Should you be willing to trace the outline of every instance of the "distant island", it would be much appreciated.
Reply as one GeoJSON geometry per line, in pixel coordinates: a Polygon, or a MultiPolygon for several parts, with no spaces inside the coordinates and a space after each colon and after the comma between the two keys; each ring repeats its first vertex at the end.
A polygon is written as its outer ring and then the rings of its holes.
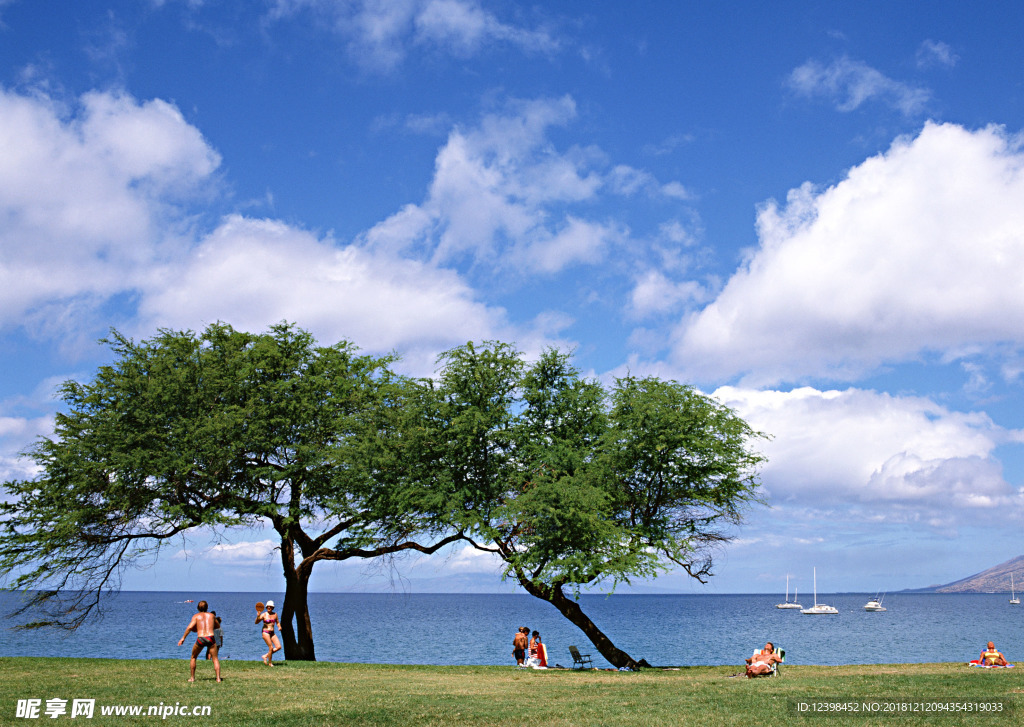
{"type": "Polygon", "coordinates": [[[931,586],[924,588],[906,589],[902,592],[911,593],[993,593],[1010,592],[1011,583],[1010,578],[1011,572],[1018,593],[1024,592],[1024,554],[983,571],[948,584],[931,586]]]}

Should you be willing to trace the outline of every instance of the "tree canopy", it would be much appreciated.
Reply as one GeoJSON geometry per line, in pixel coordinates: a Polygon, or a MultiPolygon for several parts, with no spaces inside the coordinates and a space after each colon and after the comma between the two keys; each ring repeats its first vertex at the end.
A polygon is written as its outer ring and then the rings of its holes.
{"type": "Polygon", "coordinates": [[[54,432],[28,452],[39,468],[36,478],[3,484],[7,495],[0,507],[0,577],[31,595],[22,611],[38,619],[28,625],[74,628],[98,608],[103,594],[118,588],[125,569],[154,561],[173,537],[204,529],[218,539],[235,528],[270,527],[277,533],[285,589],[281,625],[286,659],[315,659],[307,595],[314,564],[356,558],[389,558],[403,552],[431,553],[461,539],[500,558],[506,576],[559,609],[617,667],[639,664],[611,642],[580,608],[577,596],[584,588],[606,588],[680,567],[699,581],[711,575],[713,547],[728,540],[746,505],[757,500],[757,469],[763,459],[751,446],[760,435],[720,402],[678,382],[626,376],[607,387],[581,376],[566,353],[549,349],[531,364],[509,343],[469,343],[442,354],[436,378],[412,380],[393,373],[394,357],[362,355],[348,342],[320,347],[307,332],[284,323],[255,335],[216,323],[201,333],[165,331],[138,344],[113,331],[107,342],[115,360],[86,382],[67,381],[60,390],[65,409],[56,416],[54,432]]]}
{"type": "Polygon", "coordinates": [[[425,382],[422,388],[424,469],[431,470],[430,486],[447,497],[443,518],[458,525],[477,548],[496,553],[505,564],[505,573],[531,594],[551,603],[589,637],[604,657],[618,668],[639,663],[614,645],[583,612],[575,598],[583,587],[614,585],[679,567],[701,582],[711,574],[713,547],[730,539],[729,526],[740,523],[744,506],[757,500],[757,469],[763,458],[750,446],[760,435],[726,407],[686,385],[654,378],[623,377],[608,389],[581,377],[566,354],[549,349],[531,366],[507,343],[459,346],[443,355],[438,380],[425,382]]]}
{"type": "Polygon", "coordinates": [[[153,561],[173,536],[202,528],[220,537],[230,528],[269,525],[277,532],[286,587],[280,614],[286,658],[315,659],[306,592],[313,567],[318,561],[387,556],[409,550],[432,552],[459,537],[455,529],[441,535],[428,517],[418,517],[402,493],[401,437],[407,381],[391,372],[392,357],[360,356],[350,343],[319,347],[308,333],[283,323],[258,336],[216,323],[202,333],[163,331],[150,340],[135,344],[115,331],[107,341],[116,359],[85,383],[67,381],[60,391],[66,410],[57,415],[53,435],[38,442],[30,453],[41,473],[32,480],[5,483],[9,500],[0,507],[0,571],[15,588],[34,589],[23,610],[38,618],[32,624],[74,628],[99,606],[102,593],[117,589],[126,568],[153,561]]]}

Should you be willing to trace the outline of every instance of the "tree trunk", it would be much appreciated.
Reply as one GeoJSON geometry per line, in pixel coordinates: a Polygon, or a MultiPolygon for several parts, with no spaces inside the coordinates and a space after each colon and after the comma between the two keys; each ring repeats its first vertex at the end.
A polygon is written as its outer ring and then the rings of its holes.
{"type": "Polygon", "coordinates": [[[275,527],[281,535],[281,555],[286,587],[279,623],[285,659],[310,662],[316,660],[308,602],[308,587],[314,564],[320,560],[345,560],[352,557],[367,558],[376,557],[413,550],[426,554],[431,554],[448,544],[463,538],[461,533],[446,537],[430,546],[422,546],[414,542],[396,543],[367,550],[350,548],[341,551],[319,548],[315,541],[298,531],[302,538],[299,542],[305,549],[304,557],[297,567],[295,563],[295,548],[296,538],[285,530],[284,526],[275,522],[275,527]]]}
{"type": "Polygon", "coordinates": [[[571,622],[578,627],[607,661],[617,668],[627,667],[635,669],[639,666],[637,661],[615,646],[612,642],[583,611],[577,602],[565,595],[560,587],[540,586],[522,576],[517,579],[530,594],[552,604],[571,622]]]}
{"type": "Polygon", "coordinates": [[[308,586],[310,573],[306,570],[294,568],[294,543],[283,537],[281,547],[286,587],[284,601],[280,614],[280,627],[285,660],[316,661],[308,604],[308,586]]]}

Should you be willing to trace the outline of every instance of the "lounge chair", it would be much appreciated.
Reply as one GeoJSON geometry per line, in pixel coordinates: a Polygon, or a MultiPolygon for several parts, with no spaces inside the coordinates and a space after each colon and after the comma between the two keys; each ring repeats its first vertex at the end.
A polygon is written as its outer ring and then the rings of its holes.
{"type": "Polygon", "coordinates": [[[593,665],[591,655],[587,654],[581,654],[575,645],[570,645],[569,648],[573,661],[573,668],[576,668],[577,664],[581,670],[587,665],[593,669],[593,665]]]}
{"type": "MultiPolygon", "coordinates": [[[[785,650],[780,648],[776,648],[774,653],[778,656],[779,661],[769,665],[769,671],[758,676],[774,677],[781,675],[780,664],[785,662],[785,650]]],[[[754,653],[755,656],[761,654],[763,650],[756,650],[754,653]]]]}

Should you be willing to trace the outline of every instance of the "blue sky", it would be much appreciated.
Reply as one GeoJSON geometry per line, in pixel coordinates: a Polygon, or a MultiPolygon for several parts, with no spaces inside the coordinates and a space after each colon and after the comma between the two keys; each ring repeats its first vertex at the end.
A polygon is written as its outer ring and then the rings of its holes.
{"type": "MultiPolygon", "coordinates": [[[[1020,554],[1024,513],[1024,190],[1022,17],[1016,3],[918,3],[484,2],[480,0],[125,0],[118,2],[0,0],[0,479],[32,476],[31,464],[17,454],[51,429],[56,383],[90,375],[108,354],[96,341],[112,327],[140,339],[163,327],[198,329],[219,319],[249,331],[292,320],[328,343],[347,338],[369,352],[399,351],[407,373],[429,375],[437,352],[472,339],[503,339],[532,354],[549,345],[575,349],[582,369],[606,381],[627,371],[677,378],[721,399],[774,439],[765,444],[764,495],[770,507],[752,509],[735,542],[718,552],[716,577],[705,588],[672,573],[645,587],[664,591],[775,592],[790,583],[808,594],[815,565],[821,590],[893,590],[952,581],[1020,554]]],[[[268,532],[236,531],[216,545],[201,535],[170,545],[153,567],[128,577],[127,588],[273,590],[283,583],[268,532]]],[[[320,566],[313,589],[502,590],[493,561],[457,548],[441,557],[401,562],[397,573],[354,564],[320,566]]]]}

